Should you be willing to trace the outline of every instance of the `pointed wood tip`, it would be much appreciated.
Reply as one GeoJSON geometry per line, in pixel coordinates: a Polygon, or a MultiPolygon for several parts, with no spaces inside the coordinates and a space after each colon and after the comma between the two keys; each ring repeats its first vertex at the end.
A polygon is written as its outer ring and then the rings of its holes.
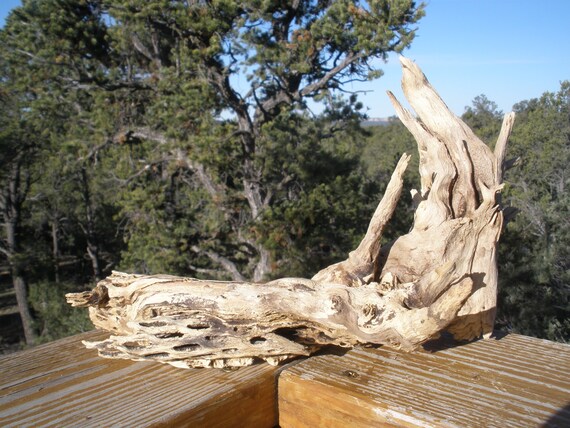
{"type": "Polygon", "coordinates": [[[410,59],[400,54],[398,58],[402,66],[403,67],[407,67],[411,65],[409,64],[414,64],[414,62],[410,59]]]}
{"type": "Polygon", "coordinates": [[[89,306],[101,307],[105,306],[109,301],[109,297],[107,287],[103,286],[97,286],[94,290],[77,293],[68,293],[65,295],[67,303],[74,307],[91,307],[89,306]]]}
{"type": "Polygon", "coordinates": [[[427,81],[426,77],[418,65],[412,60],[406,57],[400,56],[399,60],[402,67],[403,73],[402,81],[415,81],[420,82],[427,81]]]}

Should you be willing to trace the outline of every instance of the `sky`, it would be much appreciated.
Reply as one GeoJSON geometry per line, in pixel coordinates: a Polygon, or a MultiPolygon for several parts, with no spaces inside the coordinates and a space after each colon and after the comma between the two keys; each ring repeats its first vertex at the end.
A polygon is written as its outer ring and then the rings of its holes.
{"type": "MultiPolygon", "coordinates": [[[[403,54],[416,62],[450,108],[456,115],[461,115],[477,95],[483,94],[490,100],[495,102],[500,110],[507,113],[516,102],[539,97],[546,91],[555,92],[560,88],[560,82],[570,79],[570,0],[426,0],[426,15],[417,25],[417,35],[411,46],[403,54]]],[[[402,103],[406,105],[400,87],[401,72],[397,55],[391,55],[387,64],[377,63],[384,72],[382,78],[363,84],[351,84],[345,89],[366,92],[360,95],[370,117],[387,117],[395,114],[386,94],[390,89],[402,103]]],[[[0,26],[4,26],[4,20],[11,9],[21,4],[20,0],[0,0],[0,26]]]]}

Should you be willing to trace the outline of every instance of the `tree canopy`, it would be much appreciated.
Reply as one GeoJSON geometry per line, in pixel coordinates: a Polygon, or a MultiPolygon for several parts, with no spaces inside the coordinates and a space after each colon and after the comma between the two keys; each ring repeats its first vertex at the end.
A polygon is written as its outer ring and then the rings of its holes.
{"type": "Polygon", "coordinates": [[[24,226],[41,238],[44,254],[28,266],[42,264],[49,277],[27,273],[31,282],[41,280],[86,282],[99,279],[115,266],[144,273],[163,272],[239,280],[268,280],[282,271],[301,274],[339,258],[351,247],[364,226],[355,223],[363,207],[355,202],[367,188],[357,166],[365,134],[359,126],[362,108],[355,95],[344,92],[345,83],[379,77],[375,61],[409,46],[424,10],[412,1],[239,1],[27,0],[11,13],[1,34],[3,63],[2,90],[24,104],[19,109],[32,117],[25,128],[41,130],[35,136],[42,155],[25,157],[39,173],[20,201],[28,216],[20,220],[16,235],[22,248],[34,245],[24,226]]]}
{"type": "MultiPolygon", "coordinates": [[[[369,217],[399,156],[413,147],[413,140],[396,119],[383,127],[361,128],[365,107],[347,90],[349,82],[377,78],[383,73],[375,66],[391,52],[401,52],[412,43],[424,7],[408,0],[336,1],[297,0],[292,2],[219,0],[210,1],[122,0],[26,0],[10,14],[0,35],[0,158],[2,163],[0,201],[2,268],[16,291],[29,342],[88,327],[79,315],[52,303],[66,293],[105,276],[114,268],[140,273],[166,273],[203,278],[263,281],[279,276],[303,276],[342,258],[360,239],[366,227],[357,220],[369,217]],[[59,312],[72,322],[56,322],[59,312]]],[[[518,116],[509,148],[521,165],[508,171],[504,200],[520,210],[516,218],[508,224],[499,260],[501,280],[499,314],[504,327],[527,334],[568,341],[568,175],[568,84],[563,82],[560,92],[517,104],[518,116]],[[542,302],[535,311],[528,301],[542,302]]],[[[493,102],[480,95],[462,116],[486,142],[495,140],[502,116],[493,102]]],[[[404,200],[385,235],[395,237],[411,227],[411,213],[404,200]]],[[[417,178],[410,171],[405,178],[410,188],[417,178]]]]}

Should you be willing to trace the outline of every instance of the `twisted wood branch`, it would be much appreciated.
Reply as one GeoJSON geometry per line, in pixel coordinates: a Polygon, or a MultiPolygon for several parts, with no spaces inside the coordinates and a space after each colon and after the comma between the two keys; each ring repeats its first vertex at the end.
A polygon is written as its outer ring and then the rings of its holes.
{"type": "Polygon", "coordinates": [[[107,341],[86,344],[104,357],[162,361],[179,367],[231,367],[249,365],[259,359],[275,364],[296,356],[308,355],[326,344],[347,347],[365,343],[380,344],[412,350],[444,330],[451,331],[458,339],[470,339],[491,334],[495,315],[497,278],[496,247],[504,217],[498,202],[506,144],[514,118],[510,114],[505,121],[496,155],[458,118],[451,113],[415,63],[402,57],[404,93],[419,117],[403,108],[393,95],[389,95],[400,118],[417,140],[420,158],[421,190],[414,193],[417,206],[412,230],[388,245],[379,246],[383,228],[393,214],[402,189],[402,178],[410,158],[405,153],[399,161],[362,242],[345,260],[321,270],[312,279],[284,278],[264,284],[210,281],[161,275],[145,276],[115,272],[90,292],[69,294],[67,298],[73,306],[88,306],[94,325],[114,333],[107,341]]]}

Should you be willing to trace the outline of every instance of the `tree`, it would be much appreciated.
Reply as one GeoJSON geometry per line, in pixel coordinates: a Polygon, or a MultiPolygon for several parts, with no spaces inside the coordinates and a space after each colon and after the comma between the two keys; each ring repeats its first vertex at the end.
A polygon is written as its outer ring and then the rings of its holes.
{"type": "MultiPolygon", "coordinates": [[[[163,242],[172,250],[172,238],[178,232],[177,245],[193,252],[192,263],[198,270],[220,268],[233,279],[252,278],[259,281],[271,274],[280,258],[260,236],[259,228],[266,228],[270,218],[283,223],[295,204],[306,198],[323,182],[303,183],[302,178],[310,168],[300,171],[299,153],[323,139],[347,130],[359,105],[353,97],[341,103],[334,95],[348,80],[374,78],[380,73],[371,66],[373,58],[385,58],[388,52],[403,50],[414,36],[413,26],[423,12],[411,1],[333,2],[302,1],[283,4],[262,1],[194,3],[152,1],[148,2],[107,1],[102,3],[116,24],[110,31],[117,37],[116,46],[126,47],[122,67],[129,70],[121,76],[121,85],[135,85],[141,89],[136,111],[130,111],[125,131],[150,150],[143,159],[144,171],[136,171],[137,184],[127,177],[135,196],[151,177],[164,194],[178,188],[176,195],[189,194],[176,201],[201,206],[192,217],[190,230],[184,231],[175,226],[177,219],[159,219],[156,230],[171,230],[175,233],[148,241],[147,226],[135,220],[147,216],[127,201],[122,213],[128,218],[130,242],[126,260],[141,261],[150,250],[137,236],[148,242],[163,242]],[[306,103],[310,99],[327,104],[328,126],[320,125],[312,142],[300,140],[306,133],[296,132],[295,127],[304,127],[311,117],[306,103]],[[186,183],[191,189],[180,189],[180,182],[186,183]]],[[[336,149],[332,143],[312,154],[331,157],[336,149]]]]}
{"type": "MultiPolygon", "coordinates": [[[[0,213],[3,229],[2,243],[1,250],[8,262],[13,284],[16,294],[17,302],[27,344],[33,344],[36,336],[33,326],[33,318],[27,302],[27,282],[25,276],[25,257],[22,251],[21,238],[22,215],[23,205],[28,195],[30,184],[29,158],[31,154],[26,146],[11,151],[17,143],[21,143],[21,139],[28,137],[18,130],[13,129],[6,131],[6,121],[0,125],[5,130],[0,134],[2,172],[1,176],[0,213]]],[[[28,142],[24,142],[23,146],[28,142]]]]}
{"type": "Polygon", "coordinates": [[[570,341],[570,278],[569,251],[570,246],[569,223],[570,199],[566,188],[570,175],[570,82],[563,82],[558,93],[545,93],[539,98],[517,104],[514,108],[519,117],[519,125],[512,137],[514,154],[521,159],[520,166],[512,171],[508,177],[510,184],[505,196],[519,210],[516,221],[509,225],[507,237],[516,242],[515,251],[505,254],[505,270],[512,281],[506,282],[503,300],[505,317],[513,328],[526,334],[539,335],[553,340],[570,341]],[[532,301],[535,309],[531,310],[521,301],[532,301]]]}
{"type": "MultiPolygon", "coordinates": [[[[568,166],[570,159],[570,82],[563,82],[558,93],[544,93],[540,98],[521,102],[514,106],[517,117],[510,144],[509,153],[518,166],[509,170],[506,176],[507,186],[503,194],[504,202],[517,210],[516,216],[507,224],[500,248],[499,260],[500,276],[498,321],[501,327],[524,334],[560,341],[568,341],[570,337],[569,313],[570,309],[570,282],[568,260],[570,244],[568,230],[569,200],[566,189],[569,175],[568,166]]],[[[494,140],[499,130],[501,113],[497,111],[496,104],[481,96],[475,99],[473,108],[467,108],[464,118],[478,133],[494,140]]]]}
{"type": "MultiPolygon", "coordinates": [[[[75,171],[85,164],[84,157],[93,160],[76,149],[72,155],[69,147],[81,148],[83,141],[77,142],[90,134],[76,132],[83,124],[74,123],[70,118],[85,119],[84,110],[91,104],[90,97],[80,90],[71,90],[69,82],[75,82],[74,75],[91,71],[94,61],[87,58],[103,48],[102,39],[94,29],[93,22],[86,14],[93,12],[85,2],[30,1],[14,10],[0,34],[1,45],[2,145],[2,164],[8,166],[3,171],[2,219],[5,231],[4,251],[10,266],[27,344],[33,343],[36,335],[31,312],[28,306],[28,282],[49,279],[45,272],[52,273],[57,284],[61,281],[60,267],[63,255],[61,241],[64,219],[67,224],[73,223],[73,212],[87,203],[74,204],[73,186],[75,171]],[[72,50],[76,56],[70,68],[62,66],[72,50]],[[50,241],[43,241],[45,222],[50,230],[50,241]],[[51,257],[44,254],[51,245],[51,257]]],[[[67,235],[78,235],[75,230],[67,235]]],[[[87,250],[91,249],[87,238],[87,250]]]]}
{"type": "MultiPolygon", "coordinates": [[[[53,167],[40,173],[40,178],[32,190],[35,195],[35,214],[50,223],[53,259],[61,258],[60,239],[63,228],[62,219],[76,239],[75,245],[82,245],[85,253],[80,255],[80,261],[85,254],[91,265],[91,278],[99,279],[117,259],[109,255],[115,248],[115,241],[106,230],[116,210],[112,208],[115,202],[112,190],[102,177],[99,159],[102,150],[113,143],[112,138],[116,133],[116,109],[102,107],[110,101],[106,94],[112,89],[109,76],[112,53],[108,41],[109,36],[103,12],[98,1],[49,0],[45,1],[29,0],[10,16],[3,32],[4,48],[14,67],[18,67],[21,81],[33,95],[33,103],[29,111],[42,120],[42,134],[49,145],[43,153],[42,160],[53,167]]],[[[57,278],[59,265],[56,261],[54,269],[57,278]]]]}
{"type": "Polygon", "coordinates": [[[462,119],[474,129],[479,137],[494,144],[499,134],[503,113],[498,108],[496,103],[490,100],[483,94],[476,96],[472,102],[472,106],[466,107],[464,114],[462,115],[462,119]]]}
{"type": "Polygon", "coordinates": [[[27,297],[28,287],[25,273],[27,262],[22,243],[22,230],[24,211],[24,204],[28,196],[32,181],[33,163],[40,149],[38,140],[26,111],[25,94],[18,91],[14,84],[13,69],[4,61],[0,61],[0,163],[2,167],[0,173],[0,220],[2,224],[2,232],[0,250],[6,258],[9,266],[25,337],[26,343],[32,345],[37,337],[33,325],[33,318],[28,305],[27,297]]]}
{"type": "Polygon", "coordinates": [[[343,96],[343,85],[352,80],[379,77],[372,61],[408,47],[414,36],[414,25],[424,12],[411,1],[333,2],[298,1],[284,4],[262,1],[215,1],[211,2],[98,0],[27,0],[9,16],[1,33],[3,62],[18,79],[9,82],[18,92],[26,120],[24,130],[34,136],[34,156],[24,156],[33,180],[24,189],[26,239],[22,246],[34,268],[26,274],[38,284],[65,285],[68,280],[84,282],[104,276],[115,264],[142,272],[163,271],[209,277],[262,280],[284,271],[303,273],[339,258],[357,238],[364,226],[355,224],[359,208],[349,202],[360,192],[368,191],[356,168],[363,135],[358,125],[362,106],[354,95],[343,96]],[[322,233],[334,224],[335,234],[322,233]],[[308,107],[320,104],[316,114],[308,107]]]}

